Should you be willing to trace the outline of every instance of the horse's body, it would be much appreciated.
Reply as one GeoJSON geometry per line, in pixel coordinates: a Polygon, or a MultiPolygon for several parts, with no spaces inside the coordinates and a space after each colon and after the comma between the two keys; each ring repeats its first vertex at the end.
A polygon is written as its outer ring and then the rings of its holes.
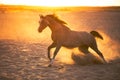
{"type": "Polygon", "coordinates": [[[73,48],[78,47],[80,51],[81,51],[86,54],[89,53],[88,49],[89,47],[93,49],[103,60],[104,61],[106,62],[101,52],[98,50],[96,42],[95,37],[97,37],[101,39],[103,39],[101,35],[97,32],[95,31],[91,31],[90,33],[83,31],[79,32],[71,30],[64,24],[67,24],[63,21],[59,19],[53,15],[46,15],[48,16],[43,17],[45,16],[41,16],[41,20],[42,19],[40,23],[40,27],[38,29],[39,33],[40,32],[48,26],[51,29],[52,33],[51,37],[53,41],[53,42],[48,48],[48,57],[51,61],[49,66],[52,66],[50,65],[54,62],[53,61],[59,50],[62,46],[69,48],[73,48]],[[50,49],[56,47],[53,58],[51,60],[50,53],[50,49]]]}

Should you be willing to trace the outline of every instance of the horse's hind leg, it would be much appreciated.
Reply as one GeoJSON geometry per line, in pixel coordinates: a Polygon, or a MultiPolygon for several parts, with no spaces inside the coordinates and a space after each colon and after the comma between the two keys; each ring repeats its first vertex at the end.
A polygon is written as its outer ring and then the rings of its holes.
{"type": "Polygon", "coordinates": [[[97,49],[95,49],[95,50],[100,57],[102,58],[105,63],[107,63],[102,53],[97,49]]]}
{"type": "Polygon", "coordinates": [[[79,46],[78,49],[85,54],[91,53],[88,51],[88,46],[79,46]]]}
{"type": "Polygon", "coordinates": [[[102,58],[105,63],[107,63],[103,55],[100,51],[99,49],[98,51],[97,45],[92,45],[94,46],[89,46],[102,58]]]}

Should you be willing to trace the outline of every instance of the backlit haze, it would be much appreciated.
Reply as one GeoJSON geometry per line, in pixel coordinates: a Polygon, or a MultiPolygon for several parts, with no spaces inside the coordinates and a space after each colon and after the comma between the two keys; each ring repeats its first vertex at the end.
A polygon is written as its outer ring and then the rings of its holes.
{"type": "Polygon", "coordinates": [[[0,0],[0,4],[5,4],[20,5],[25,5],[40,6],[119,6],[120,4],[120,0],[0,0]]]}
{"type": "MultiPolygon", "coordinates": [[[[70,29],[80,31],[84,31],[82,30],[89,32],[92,30],[95,30],[101,33],[104,38],[104,40],[102,41],[98,39],[97,42],[100,49],[104,54],[106,59],[110,60],[115,58],[118,57],[119,53],[119,48],[120,41],[119,43],[120,38],[119,33],[120,35],[120,17],[120,9],[117,8],[117,11],[116,8],[117,7],[110,7],[108,11],[107,9],[105,12],[104,8],[106,9],[106,6],[116,6],[120,6],[120,0],[0,0],[0,4],[4,5],[2,6],[0,6],[0,39],[17,39],[19,42],[20,40],[27,41],[31,41],[38,42],[41,44],[47,45],[48,46],[51,42],[52,44],[51,37],[51,32],[49,28],[46,28],[42,33],[38,33],[37,28],[38,30],[39,24],[39,19],[40,21],[39,14],[40,14],[44,15],[54,13],[62,20],[66,22],[69,25],[67,25],[70,29]],[[72,10],[71,9],[71,8],[64,8],[65,7],[69,7],[80,6],[88,6],[85,11],[80,10],[83,8],[78,9],[77,7],[76,11],[69,11],[68,9],[72,10]],[[54,8],[57,7],[63,7],[65,10],[58,10],[54,8]],[[98,6],[97,8],[93,8],[93,10],[88,9],[89,6],[93,6],[94,7],[98,6]],[[103,11],[99,11],[98,8],[99,10],[101,6],[105,6],[103,9],[103,11]],[[45,10],[41,9],[41,7],[46,7],[49,9],[45,10]],[[34,9],[34,7],[31,9],[30,5],[31,6],[39,6],[34,9]],[[53,10],[54,11],[48,10],[52,7],[54,7],[53,10]],[[18,5],[25,5],[24,7],[22,6],[19,7],[18,5]],[[12,10],[13,8],[13,12],[9,12],[9,10],[12,10]],[[26,8],[30,9],[30,12],[29,10],[28,12],[26,8]],[[4,6],[5,5],[11,5],[11,6],[4,6]],[[12,6],[13,5],[15,5],[17,6],[12,6]],[[25,6],[27,5],[28,7],[25,6]],[[18,9],[18,13],[17,11],[18,9]],[[110,11],[111,9],[111,13],[110,11]]],[[[67,61],[68,58],[68,61],[68,63],[71,59],[71,55],[69,54],[64,54],[64,53],[69,52],[67,53],[73,52],[71,51],[63,48],[62,49],[60,52],[61,54],[59,55],[61,61],[67,61]],[[67,59],[66,57],[66,56],[68,57],[67,59]]],[[[74,50],[72,51],[76,51],[77,50],[74,50]]],[[[46,52],[47,51],[43,52],[46,53],[46,52]]]]}

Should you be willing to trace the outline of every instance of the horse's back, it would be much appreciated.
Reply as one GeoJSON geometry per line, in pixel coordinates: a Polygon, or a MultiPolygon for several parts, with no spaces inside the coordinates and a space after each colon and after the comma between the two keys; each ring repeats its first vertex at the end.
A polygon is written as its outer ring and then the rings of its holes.
{"type": "Polygon", "coordinates": [[[85,39],[90,39],[88,38],[93,37],[91,34],[85,31],[79,31],[81,32],[75,31],[71,31],[71,36],[74,36],[78,38],[79,40],[79,38],[82,39],[80,38],[85,39]]]}
{"type": "Polygon", "coordinates": [[[81,32],[73,31],[72,30],[72,34],[71,32],[72,36],[76,36],[73,38],[77,38],[75,39],[81,43],[79,44],[83,44],[88,45],[94,42],[95,42],[95,40],[94,36],[89,33],[85,31],[79,31],[81,32]]]}

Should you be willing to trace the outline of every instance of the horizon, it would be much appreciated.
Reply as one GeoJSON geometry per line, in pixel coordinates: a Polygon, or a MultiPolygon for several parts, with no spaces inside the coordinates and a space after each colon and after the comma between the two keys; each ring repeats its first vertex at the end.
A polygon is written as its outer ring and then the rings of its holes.
{"type": "Polygon", "coordinates": [[[76,6],[72,7],[52,7],[38,6],[33,6],[19,5],[0,5],[0,13],[4,13],[15,12],[22,12],[22,11],[26,12],[27,11],[36,13],[37,12],[48,12],[52,13],[50,12],[55,13],[61,11],[70,12],[83,11],[87,12],[92,11],[120,11],[120,6],[103,6],[99,7],[91,6],[80,6],[76,7],[78,6],[74,7],[76,6]]]}
{"type": "Polygon", "coordinates": [[[0,4],[0,10],[1,12],[12,11],[25,11],[23,10],[30,11],[38,11],[36,12],[43,11],[48,11],[46,10],[53,11],[79,11],[77,10],[82,11],[114,11],[115,10],[120,11],[120,6],[73,6],[59,7],[54,7],[50,6],[52,7],[43,6],[39,6],[25,5],[8,5],[0,4]]]}

